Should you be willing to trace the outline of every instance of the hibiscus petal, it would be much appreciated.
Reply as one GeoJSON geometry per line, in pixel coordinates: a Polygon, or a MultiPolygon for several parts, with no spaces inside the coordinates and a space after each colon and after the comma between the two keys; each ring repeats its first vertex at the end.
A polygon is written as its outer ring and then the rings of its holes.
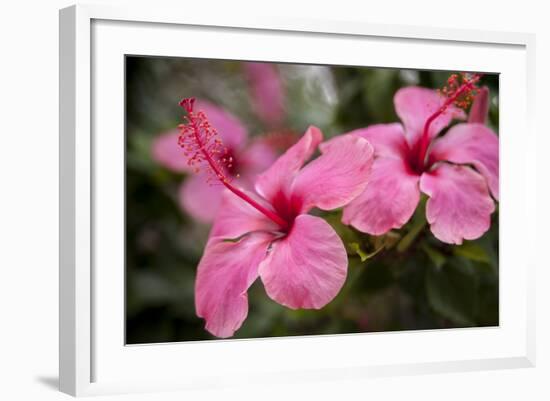
{"type": "Polygon", "coordinates": [[[250,92],[253,102],[253,106],[258,116],[268,125],[276,125],[281,122],[285,115],[284,104],[284,97],[283,84],[281,80],[276,65],[265,63],[248,62],[243,64],[245,73],[248,79],[250,92]]]}
{"type": "Polygon", "coordinates": [[[179,129],[174,129],[166,133],[158,136],[153,140],[151,151],[152,158],[161,165],[175,172],[188,172],[192,170],[188,163],[189,158],[184,155],[184,150],[178,145],[179,129]]]}
{"type": "Polygon", "coordinates": [[[276,154],[272,147],[266,143],[261,141],[255,141],[249,146],[243,150],[239,156],[239,162],[242,167],[242,174],[256,175],[264,171],[273,164],[276,159],[276,154]]]}
{"type": "Polygon", "coordinates": [[[486,180],[493,196],[497,199],[499,198],[499,143],[498,136],[489,128],[482,124],[476,123],[469,123],[467,124],[460,124],[451,128],[447,134],[435,141],[430,152],[430,158],[436,161],[448,161],[461,164],[472,164],[483,176],[486,180]]]}
{"type": "Polygon", "coordinates": [[[311,162],[300,171],[293,182],[291,191],[292,202],[302,206],[300,212],[305,212],[315,206],[325,210],[330,210],[343,206],[362,193],[366,186],[368,181],[373,159],[373,148],[367,140],[358,136],[344,135],[320,145],[322,155],[311,162]]]}
{"type": "Polygon", "coordinates": [[[333,299],[337,295],[344,283],[347,273],[347,256],[345,248],[340,238],[329,224],[321,218],[304,214],[297,217],[288,236],[273,243],[268,255],[259,266],[259,274],[269,297],[279,303],[292,309],[302,308],[311,309],[320,309],[333,299]]]}
{"type": "Polygon", "coordinates": [[[480,88],[478,92],[470,109],[468,120],[469,123],[478,123],[485,124],[487,121],[489,109],[489,88],[485,86],[480,88]]]}
{"type": "Polygon", "coordinates": [[[204,223],[211,223],[217,212],[221,202],[222,192],[223,187],[220,185],[215,185],[208,183],[205,174],[196,174],[188,177],[182,184],[179,191],[179,199],[182,209],[194,218],[204,223]]]}
{"type": "Polygon", "coordinates": [[[360,231],[373,235],[381,235],[394,228],[400,228],[410,219],[420,199],[420,192],[418,186],[419,176],[409,170],[403,160],[389,158],[377,158],[373,164],[370,178],[365,191],[354,200],[344,207],[342,222],[351,225],[360,231]]]}
{"type": "Polygon", "coordinates": [[[311,125],[299,141],[290,148],[272,164],[270,168],[258,176],[255,186],[257,192],[266,199],[270,201],[282,192],[285,193],[289,190],[289,186],[296,174],[305,162],[305,161],[311,157],[318,145],[322,140],[322,134],[320,130],[311,125]]]}
{"type": "Polygon", "coordinates": [[[194,110],[199,111],[203,111],[206,115],[208,120],[213,128],[215,128],[227,148],[234,151],[243,147],[248,135],[247,131],[238,118],[222,108],[204,100],[197,99],[195,103],[194,110]]]}
{"type": "Polygon", "coordinates": [[[391,157],[403,159],[405,158],[408,151],[408,146],[402,124],[397,123],[393,123],[391,124],[378,124],[372,125],[366,128],[357,129],[348,133],[348,134],[362,137],[368,140],[374,149],[374,153],[376,157],[391,157]]]}
{"type": "Polygon", "coordinates": [[[496,208],[490,195],[484,178],[472,169],[466,166],[456,166],[443,163],[434,170],[423,174],[420,180],[420,189],[430,197],[426,206],[427,219],[431,226],[432,233],[441,241],[453,244],[461,244],[464,239],[470,240],[479,238],[490,228],[490,215],[496,208]]]}
{"type": "Polygon", "coordinates": [[[266,234],[250,234],[235,242],[224,240],[218,237],[211,239],[208,243],[198,267],[195,285],[195,303],[197,315],[206,320],[206,330],[218,337],[226,338],[232,336],[236,330],[240,328],[248,313],[248,303],[247,290],[258,276],[258,265],[265,256],[268,245],[272,237],[266,234]]]}
{"type": "MultiPolygon", "coordinates": [[[[217,236],[229,239],[236,238],[248,233],[256,231],[262,231],[271,232],[279,230],[277,225],[256,209],[233,193],[226,189],[223,192],[221,204],[213,226],[210,233],[211,237],[217,236]]],[[[244,192],[267,209],[271,209],[270,205],[265,202],[251,193],[239,188],[244,192]]]]}
{"type": "MultiPolygon", "coordinates": [[[[420,87],[410,86],[401,89],[397,91],[394,97],[395,111],[404,124],[408,143],[412,147],[417,143],[422,134],[427,119],[439,109],[445,101],[445,98],[434,90],[420,87]]],[[[454,106],[450,106],[430,124],[429,138],[432,139],[455,118],[465,118],[464,112],[460,109],[454,106]]]]}

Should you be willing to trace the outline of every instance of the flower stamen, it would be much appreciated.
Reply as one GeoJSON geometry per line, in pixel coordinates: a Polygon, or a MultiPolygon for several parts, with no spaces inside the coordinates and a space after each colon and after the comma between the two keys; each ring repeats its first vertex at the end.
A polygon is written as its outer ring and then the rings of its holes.
{"type": "Polygon", "coordinates": [[[447,98],[441,107],[428,118],[425,123],[420,141],[417,164],[419,166],[424,166],[427,150],[430,142],[429,131],[431,124],[452,105],[454,105],[459,108],[466,109],[472,102],[479,91],[477,83],[483,75],[477,74],[460,73],[462,74],[453,74],[447,79],[447,84],[438,92],[447,98]]]}
{"type": "Polygon", "coordinates": [[[178,139],[178,144],[184,150],[184,154],[188,159],[188,164],[197,172],[201,171],[201,167],[205,167],[208,174],[207,180],[210,182],[217,180],[232,192],[280,226],[282,228],[288,228],[288,223],[277,214],[257,202],[238,188],[231,184],[231,179],[226,175],[226,170],[232,168],[233,164],[233,158],[223,144],[217,132],[210,124],[205,113],[201,111],[195,112],[194,109],[195,98],[187,98],[180,101],[180,106],[186,110],[187,114],[185,118],[185,123],[179,125],[180,133],[178,139]]]}

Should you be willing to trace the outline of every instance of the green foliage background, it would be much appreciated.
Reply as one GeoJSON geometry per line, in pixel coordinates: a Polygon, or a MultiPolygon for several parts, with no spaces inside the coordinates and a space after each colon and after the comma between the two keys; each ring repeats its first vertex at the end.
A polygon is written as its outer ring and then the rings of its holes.
{"type": "MultiPolygon", "coordinates": [[[[126,341],[131,344],[212,339],[204,329],[204,322],[195,315],[193,290],[196,266],[202,254],[209,227],[196,222],[178,207],[177,190],[185,175],[173,173],[157,164],[151,157],[151,143],[155,137],[180,124],[182,113],[177,101],[192,96],[210,100],[237,115],[247,127],[251,136],[264,134],[269,131],[255,115],[240,62],[173,58],[127,57],[126,62],[126,314],[126,341]]],[[[335,300],[319,311],[293,311],[269,300],[259,279],[249,290],[250,314],[234,338],[240,338],[449,328],[498,325],[498,210],[493,214],[491,229],[480,239],[456,247],[439,242],[431,233],[425,219],[424,199],[411,220],[403,228],[379,237],[368,236],[340,223],[341,211],[321,213],[338,232],[347,246],[349,258],[348,278],[342,290],[335,300]]],[[[440,88],[451,73],[357,67],[330,67],[277,64],[285,86],[287,116],[283,128],[302,134],[309,124],[317,125],[329,137],[372,124],[398,121],[393,106],[393,94],[401,87],[415,84],[432,88],[440,88]]],[[[490,125],[498,133],[498,75],[484,75],[482,84],[489,86],[491,92],[490,125]]]]}

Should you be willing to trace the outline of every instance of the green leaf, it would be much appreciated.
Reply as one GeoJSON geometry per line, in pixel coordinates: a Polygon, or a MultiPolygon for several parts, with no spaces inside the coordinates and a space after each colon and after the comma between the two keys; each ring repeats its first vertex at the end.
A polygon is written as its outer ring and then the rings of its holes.
{"type": "Polygon", "coordinates": [[[363,86],[367,109],[373,114],[376,121],[381,122],[389,122],[395,120],[395,114],[393,104],[393,97],[399,81],[398,76],[399,71],[391,69],[374,69],[369,71],[365,71],[363,79],[363,86]]]}
{"type": "Polygon", "coordinates": [[[420,201],[419,205],[416,210],[412,220],[409,224],[409,229],[407,233],[399,242],[397,246],[397,251],[401,253],[407,250],[411,246],[413,242],[422,231],[427,223],[425,216],[425,211],[426,197],[423,196],[420,201]]]}
{"type": "Polygon", "coordinates": [[[407,250],[418,235],[422,230],[426,224],[426,220],[422,222],[418,222],[412,226],[410,230],[400,241],[397,246],[397,252],[403,252],[407,250]]]}
{"type": "Polygon", "coordinates": [[[458,325],[471,326],[476,325],[476,316],[478,305],[478,294],[479,282],[472,265],[467,260],[460,258],[454,258],[440,268],[435,267],[427,270],[426,279],[426,289],[429,302],[434,311],[458,325]]]}
{"type": "Polygon", "coordinates": [[[446,260],[446,259],[445,255],[434,248],[430,246],[426,243],[422,244],[422,248],[430,259],[435,267],[439,269],[445,264],[446,260]]]}
{"type": "Polygon", "coordinates": [[[453,253],[456,255],[461,256],[474,261],[482,262],[487,263],[491,263],[491,260],[489,256],[481,245],[475,242],[466,241],[461,245],[453,248],[453,253]]]}
{"type": "MultiPolygon", "coordinates": [[[[341,209],[335,212],[327,212],[322,214],[322,218],[324,218],[326,222],[330,224],[345,244],[350,244],[354,242],[360,243],[360,239],[355,231],[349,226],[344,225],[341,221],[342,215],[341,209]]],[[[355,252],[355,249],[348,248],[348,251],[355,252]]]]}
{"type": "Polygon", "coordinates": [[[366,264],[363,269],[358,269],[362,272],[357,287],[361,289],[361,295],[375,293],[394,284],[395,280],[391,270],[387,264],[380,262],[380,259],[373,259],[370,263],[366,264]]]}

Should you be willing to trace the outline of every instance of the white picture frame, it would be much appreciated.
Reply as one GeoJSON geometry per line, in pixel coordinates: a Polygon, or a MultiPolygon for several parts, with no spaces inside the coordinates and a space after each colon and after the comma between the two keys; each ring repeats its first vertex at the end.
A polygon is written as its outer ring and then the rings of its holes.
{"type": "Polygon", "coordinates": [[[337,21],[278,19],[251,15],[228,19],[218,15],[193,15],[191,11],[80,5],[60,10],[60,390],[76,396],[85,395],[238,386],[253,380],[256,384],[391,375],[535,366],[534,312],[534,273],[536,261],[528,239],[517,234],[524,227],[535,227],[535,134],[532,127],[534,104],[534,35],[527,34],[443,29],[337,21]],[[120,220],[124,213],[120,181],[123,176],[123,67],[124,54],[160,55],[302,62],[485,71],[501,73],[501,270],[500,297],[501,325],[496,328],[461,329],[409,332],[323,336],[126,346],[123,335],[123,252],[120,220]],[[195,39],[184,46],[177,46],[182,35],[195,39]],[[319,52],[319,47],[334,50],[329,54],[319,52]],[[363,50],[373,56],[366,62],[363,50]],[[234,45],[219,40],[221,34],[234,45]],[[110,136],[95,134],[109,130],[110,136]],[[252,45],[262,39],[262,47],[252,45]]]}

